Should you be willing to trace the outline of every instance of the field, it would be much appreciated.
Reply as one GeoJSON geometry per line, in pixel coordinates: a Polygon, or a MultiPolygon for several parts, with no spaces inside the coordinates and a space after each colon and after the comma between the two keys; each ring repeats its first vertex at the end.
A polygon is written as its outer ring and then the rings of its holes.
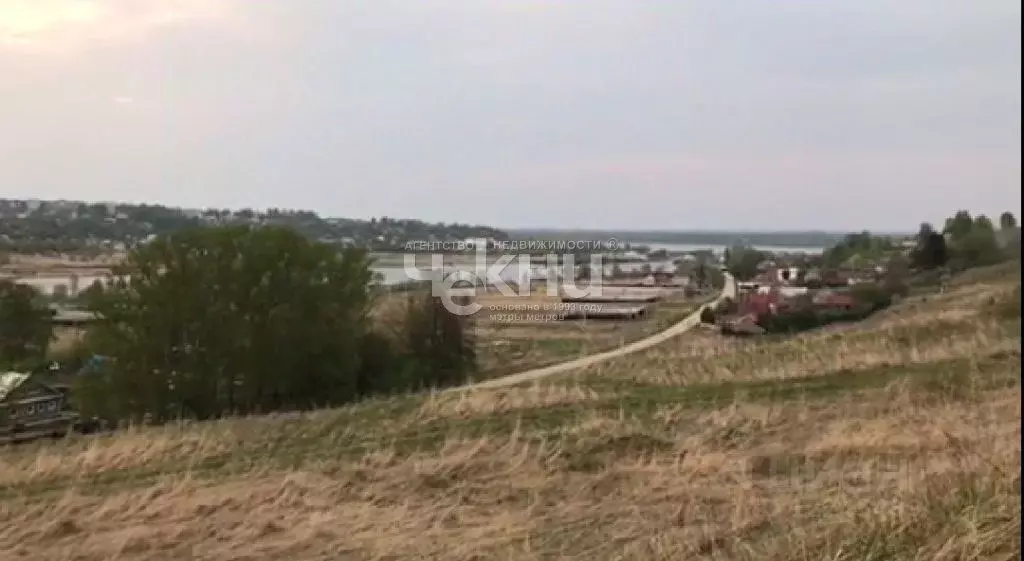
{"type": "Polygon", "coordinates": [[[751,341],[727,340],[705,333],[688,334],[649,351],[530,385],[500,389],[403,396],[303,415],[284,415],[135,430],[113,436],[24,446],[0,454],[0,559],[123,560],[533,560],[566,559],[655,561],[684,559],[840,561],[897,559],[1004,560],[1020,558],[1020,278],[1018,268],[970,273],[943,293],[915,297],[859,326],[840,332],[824,330],[794,338],[751,341]]]}
{"type": "MultiPolygon", "coordinates": [[[[660,331],[681,320],[713,296],[688,298],[679,289],[628,289],[629,294],[662,292],[665,296],[662,300],[649,306],[648,317],[632,320],[561,320],[570,306],[561,303],[558,296],[548,294],[544,287],[536,287],[526,296],[506,296],[493,289],[478,295],[475,300],[481,307],[479,312],[471,316],[480,367],[476,379],[485,379],[541,367],[614,348],[660,331]]],[[[398,327],[407,302],[405,294],[384,295],[374,311],[378,321],[398,327]]],[[[614,304],[576,305],[589,310],[614,304]]],[[[604,288],[608,295],[625,289],[604,288]]]]}
{"type": "Polygon", "coordinates": [[[53,256],[10,254],[8,256],[9,262],[0,266],[0,273],[10,273],[17,272],[21,274],[38,275],[56,275],[65,276],[75,272],[80,275],[105,274],[122,261],[125,255],[121,253],[112,253],[107,255],[90,258],[66,255],[60,256],[53,256]]]}
{"type": "MultiPolygon", "coordinates": [[[[536,288],[526,297],[507,297],[493,291],[476,298],[483,309],[473,318],[481,370],[480,377],[487,378],[544,366],[611,349],[656,333],[679,321],[694,311],[705,299],[687,299],[680,290],[659,289],[629,290],[631,294],[649,294],[661,292],[664,296],[662,300],[649,306],[648,317],[632,320],[565,320],[561,318],[573,307],[560,303],[557,295],[549,295],[544,288],[536,288]]],[[[580,304],[575,307],[590,311],[602,307],[616,307],[611,304],[580,304]]],[[[605,288],[605,292],[612,293],[617,289],[605,288]]]]}

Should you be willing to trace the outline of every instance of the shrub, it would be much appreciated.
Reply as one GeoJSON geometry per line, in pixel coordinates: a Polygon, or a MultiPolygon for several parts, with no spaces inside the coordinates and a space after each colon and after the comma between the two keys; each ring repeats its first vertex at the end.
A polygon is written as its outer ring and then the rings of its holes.
{"type": "Polygon", "coordinates": [[[850,293],[857,302],[861,305],[872,310],[879,310],[889,306],[891,304],[893,295],[883,287],[875,283],[862,283],[853,286],[850,293]]]}

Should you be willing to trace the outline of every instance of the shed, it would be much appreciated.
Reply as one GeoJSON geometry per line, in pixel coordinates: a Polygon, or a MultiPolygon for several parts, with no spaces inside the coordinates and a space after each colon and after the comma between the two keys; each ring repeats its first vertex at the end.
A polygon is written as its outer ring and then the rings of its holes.
{"type": "Polygon", "coordinates": [[[21,438],[25,439],[64,433],[78,420],[78,415],[66,409],[67,401],[67,393],[59,388],[40,382],[29,373],[15,372],[0,373],[0,440],[21,438]]]}
{"type": "Polygon", "coordinates": [[[584,319],[605,320],[635,320],[640,319],[646,316],[648,311],[648,307],[644,305],[628,306],[608,306],[602,305],[595,308],[584,307],[570,310],[564,315],[563,319],[568,320],[580,320],[584,319]]]}
{"type": "Polygon", "coordinates": [[[81,327],[94,322],[99,319],[96,313],[86,311],[62,309],[51,309],[52,318],[51,320],[54,325],[69,327],[81,327]]]}
{"type": "Polygon", "coordinates": [[[614,303],[629,304],[652,303],[661,300],[661,294],[635,294],[588,295],[580,297],[564,296],[560,299],[564,303],[614,303]]]}

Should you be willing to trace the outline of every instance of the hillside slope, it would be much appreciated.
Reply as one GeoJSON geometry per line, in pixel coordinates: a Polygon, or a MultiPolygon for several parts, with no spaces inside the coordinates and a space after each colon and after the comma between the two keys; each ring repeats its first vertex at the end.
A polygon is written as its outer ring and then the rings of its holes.
{"type": "Polygon", "coordinates": [[[531,385],[381,400],[303,416],[279,416],[142,430],[114,436],[5,450],[0,457],[0,559],[396,560],[691,559],[861,560],[866,559],[1008,559],[1020,557],[1020,274],[1006,269],[972,273],[942,294],[916,298],[860,326],[839,332],[823,331],[788,340],[749,342],[691,333],[652,349],[531,385]]]}

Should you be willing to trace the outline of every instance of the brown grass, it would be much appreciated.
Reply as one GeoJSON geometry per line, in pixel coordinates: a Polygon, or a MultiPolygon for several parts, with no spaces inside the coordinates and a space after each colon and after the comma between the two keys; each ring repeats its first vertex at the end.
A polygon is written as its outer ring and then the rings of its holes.
{"type": "Polygon", "coordinates": [[[528,370],[615,348],[663,330],[692,312],[702,300],[688,300],[681,290],[658,288],[627,289],[608,287],[604,289],[605,294],[618,293],[643,294],[661,293],[664,300],[651,306],[648,317],[637,320],[609,321],[564,321],[551,317],[565,312],[557,295],[549,295],[542,286],[523,297],[507,297],[492,291],[479,297],[477,301],[484,308],[474,318],[481,372],[480,379],[528,370]]]}
{"type": "MultiPolygon", "coordinates": [[[[808,559],[864,557],[868,535],[891,541],[892,557],[952,548],[946,559],[967,559],[973,551],[1012,556],[1019,532],[1020,504],[1011,500],[1020,463],[1020,392],[991,397],[985,408],[947,402],[909,413],[888,403],[762,408],[740,406],[672,419],[693,424],[691,431],[658,430],[630,419],[597,415],[581,419],[547,441],[534,442],[517,433],[446,441],[438,450],[404,453],[386,445],[356,458],[321,462],[288,470],[259,465],[214,479],[195,479],[186,471],[170,473],[141,488],[113,487],[99,494],[70,480],[58,496],[8,499],[3,510],[0,547],[28,559],[337,559],[340,551],[353,559],[543,559],[561,556],[574,558],[667,559],[691,558],[788,559],[798,550],[808,559]],[[899,535],[922,524],[935,527],[935,535],[899,535]],[[757,433],[786,434],[784,444],[757,433]]],[[[911,393],[888,394],[897,403],[914,401],[911,393]]]]}
{"type": "Polygon", "coordinates": [[[337,560],[561,560],[875,560],[890,559],[995,560],[1020,558],[1020,322],[999,321],[966,291],[991,291],[991,298],[1004,298],[1001,283],[964,285],[842,334],[817,333],[781,341],[728,341],[709,334],[691,334],[661,348],[581,373],[519,387],[377,400],[331,411],[132,430],[109,438],[83,439],[6,450],[0,458],[0,559],[123,560],[337,560]]]}

